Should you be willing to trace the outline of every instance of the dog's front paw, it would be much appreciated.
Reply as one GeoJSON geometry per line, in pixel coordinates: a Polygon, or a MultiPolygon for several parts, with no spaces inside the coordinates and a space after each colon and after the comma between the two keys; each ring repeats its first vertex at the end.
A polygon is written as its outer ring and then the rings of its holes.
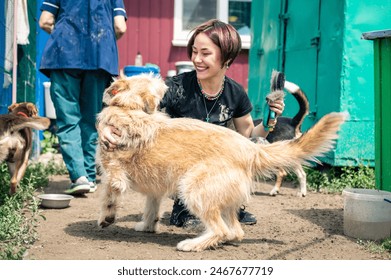
{"type": "Polygon", "coordinates": [[[197,250],[193,240],[191,239],[187,239],[182,241],[177,244],[177,250],[182,251],[190,252],[191,251],[200,251],[202,250],[197,250]]]}
{"type": "Polygon", "coordinates": [[[189,251],[195,252],[199,252],[203,251],[207,249],[216,249],[219,245],[220,243],[216,241],[210,242],[209,241],[211,240],[204,240],[204,242],[200,242],[199,238],[195,238],[193,239],[187,239],[182,241],[177,244],[177,250],[182,251],[191,252],[189,251]]]}
{"type": "Polygon", "coordinates": [[[115,221],[115,216],[110,216],[106,217],[103,217],[98,220],[98,226],[102,227],[103,228],[108,226],[114,223],[115,221]]]}

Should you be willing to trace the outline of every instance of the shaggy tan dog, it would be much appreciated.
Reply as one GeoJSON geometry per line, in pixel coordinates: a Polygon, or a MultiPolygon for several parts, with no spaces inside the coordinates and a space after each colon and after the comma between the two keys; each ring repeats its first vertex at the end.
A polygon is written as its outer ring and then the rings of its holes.
{"type": "Polygon", "coordinates": [[[106,151],[104,143],[100,143],[98,154],[98,162],[103,170],[104,186],[99,225],[105,227],[114,222],[121,193],[130,188],[146,195],[146,204],[142,221],[135,226],[136,231],[155,232],[159,216],[159,208],[163,197],[175,193],[182,199],[188,209],[202,221],[206,229],[200,236],[179,242],[176,249],[184,251],[201,251],[229,241],[239,241],[243,239],[244,233],[237,218],[237,209],[250,198],[253,179],[260,176],[269,178],[281,168],[289,172],[300,163],[304,164],[306,160],[313,160],[331,149],[340,126],[347,116],[342,113],[332,113],[324,117],[310,130],[300,138],[290,141],[281,141],[266,145],[257,145],[233,130],[189,118],[172,119],[156,109],[167,87],[162,80],[149,75],[139,75],[114,81],[105,93],[105,101],[109,106],[104,109],[98,117],[98,124],[100,132],[106,126],[112,126],[120,131],[119,148],[113,152],[106,151]]]}
{"type": "Polygon", "coordinates": [[[49,128],[50,120],[47,118],[39,117],[37,109],[34,103],[24,102],[12,104],[8,108],[9,114],[0,115],[0,163],[6,160],[11,177],[10,186],[10,193],[14,194],[20,181],[24,176],[28,163],[33,141],[32,128],[41,130],[49,128]]]}

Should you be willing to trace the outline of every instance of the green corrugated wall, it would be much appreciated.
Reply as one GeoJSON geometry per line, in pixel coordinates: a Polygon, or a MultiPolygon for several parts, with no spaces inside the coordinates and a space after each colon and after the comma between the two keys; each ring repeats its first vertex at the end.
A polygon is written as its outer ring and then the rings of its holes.
{"type": "Polygon", "coordinates": [[[391,103],[391,29],[372,32],[364,32],[362,37],[368,40],[373,40],[374,50],[375,96],[375,154],[376,188],[383,190],[391,191],[391,109],[390,111],[391,103]]]}
{"type": "MultiPolygon", "coordinates": [[[[361,34],[366,31],[390,28],[391,2],[370,0],[366,1],[343,0],[261,0],[252,2],[252,42],[250,53],[249,96],[254,105],[253,117],[261,118],[264,99],[269,89],[270,76],[272,69],[277,69],[285,72],[288,80],[299,84],[306,93],[310,102],[310,114],[306,119],[304,126],[305,130],[326,114],[333,111],[349,111],[350,120],[344,124],[335,152],[329,154],[323,161],[338,166],[366,163],[374,165],[374,93],[373,48],[371,42],[361,39],[361,34]]],[[[284,115],[293,116],[297,111],[298,107],[296,102],[291,96],[287,96],[284,115]]]]}

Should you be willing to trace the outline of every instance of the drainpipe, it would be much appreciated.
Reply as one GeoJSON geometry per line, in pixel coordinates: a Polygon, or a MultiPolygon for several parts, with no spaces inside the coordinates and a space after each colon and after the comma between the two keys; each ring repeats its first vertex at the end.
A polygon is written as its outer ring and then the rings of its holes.
{"type": "Polygon", "coordinates": [[[16,103],[17,89],[17,63],[18,65],[17,58],[17,31],[17,17],[18,1],[14,1],[14,20],[13,24],[14,28],[13,41],[13,63],[12,92],[12,103],[16,103]]]}

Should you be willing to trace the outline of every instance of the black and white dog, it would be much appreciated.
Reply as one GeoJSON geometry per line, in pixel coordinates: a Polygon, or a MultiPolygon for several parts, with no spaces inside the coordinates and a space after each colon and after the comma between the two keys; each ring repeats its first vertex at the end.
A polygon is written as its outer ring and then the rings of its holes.
{"type": "MultiPolygon", "coordinates": [[[[290,94],[292,94],[299,104],[299,111],[293,118],[285,117],[278,117],[278,120],[273,130],[268,135],[266,139],[270,144],[277,141],[294,139],[299,137],[302,135],[301,128],[304,119],[309,112],[309,102],[304,92],[296,84],[286,81],[283,73],[275,71],[273,71],[271,82],[271,93],[265,98],[272,101],[284,97],[283,89],[285,88],[290,94]]],[[[299,162],[294,172],[296,174],[300,184],[300,191],[297,195],[304,197],[306,196],[306,174],[299,162]]],[[[283,179],[287,174],[282,170],[276,175],[276,182],[274,188],[271,190],[270,195],[274,196],[279,193],[283,179]]],[[[253,124],[257,125],[263,121],[262,119],[256,119],[253,124]]]]}

